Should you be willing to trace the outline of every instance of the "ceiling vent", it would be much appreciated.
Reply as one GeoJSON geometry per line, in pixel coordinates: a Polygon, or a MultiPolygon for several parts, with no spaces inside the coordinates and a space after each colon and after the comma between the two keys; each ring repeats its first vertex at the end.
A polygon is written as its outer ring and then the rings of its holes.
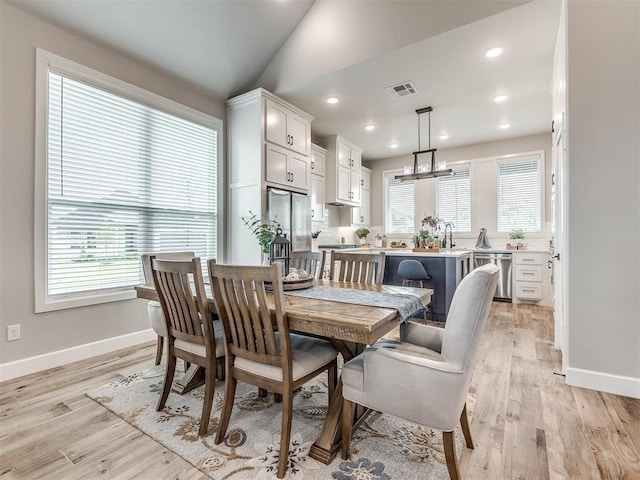
{"type": "Polygon", "coordinates": [[[400,98],[408,96],[416,93],[416,90],[414,86],[411,82],[403,82],[403,83],[385,88],[385,90],[391,97],[396,98],[400,98]]]}

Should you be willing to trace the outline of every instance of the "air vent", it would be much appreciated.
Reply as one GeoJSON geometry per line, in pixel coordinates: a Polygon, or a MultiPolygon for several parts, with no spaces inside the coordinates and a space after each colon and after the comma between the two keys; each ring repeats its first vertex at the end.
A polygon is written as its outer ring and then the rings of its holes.
{"type": "Polygon", "coordinates": [[[396,98],[400,98],[408,96],[416,93],[416,90],[414,86],[411,82],[403,82],[403,83],[385,88],[385,90],[391,97],[396,98]]]}

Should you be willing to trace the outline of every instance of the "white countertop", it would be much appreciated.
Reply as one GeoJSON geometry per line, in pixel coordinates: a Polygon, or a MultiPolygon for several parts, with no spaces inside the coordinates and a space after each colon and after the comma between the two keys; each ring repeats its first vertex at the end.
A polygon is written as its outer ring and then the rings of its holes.
{"type": "Polygon", "coordinates": [[[413,252],[411,248],[354,248],[350,249],[343,249],[339,252],[360,253],[364,254],[367,253],[377,253],[383,250],[389,257],[390,255],[397,256],[417,256],[440,257],[459,257],[468,256],[473,252],[469,250],[456,250],[442,249],[437,252],[413,252]]]}

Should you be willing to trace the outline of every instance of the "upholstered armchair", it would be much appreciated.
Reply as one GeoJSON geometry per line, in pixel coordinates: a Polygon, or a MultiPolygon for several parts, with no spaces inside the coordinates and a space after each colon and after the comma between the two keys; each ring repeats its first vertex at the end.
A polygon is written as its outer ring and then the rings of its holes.
{"type": "Polygon", "coordinates": [[[462,280],[455,292],[444,329],[411,322],[401,325],[399,340],[382,339],[343,366],[342,375],[344,404],[342,434],[342,459],[348,458],[353,416],[354,403],[413,422],[442,431],[447,467],[452,480],[460,478],[455,448],[454,429],[460,421],[468,449],[473,447],[466,411],[466,399],[473,369],[477,357],[479,342],[488,316],[498,280],[498,268],[494,265],[487,265],[474,270],[462,280]]]}

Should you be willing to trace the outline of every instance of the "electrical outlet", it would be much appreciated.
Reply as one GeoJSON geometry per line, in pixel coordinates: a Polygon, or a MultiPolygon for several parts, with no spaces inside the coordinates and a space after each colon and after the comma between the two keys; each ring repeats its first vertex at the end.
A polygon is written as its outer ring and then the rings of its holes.
{"type": "Polygon", "coordinates": [[[11,325],[7,327],[7,341],[13,341],[20,340],[21,337],[20,324],[16,324],[18,325],[11,325]]]}

